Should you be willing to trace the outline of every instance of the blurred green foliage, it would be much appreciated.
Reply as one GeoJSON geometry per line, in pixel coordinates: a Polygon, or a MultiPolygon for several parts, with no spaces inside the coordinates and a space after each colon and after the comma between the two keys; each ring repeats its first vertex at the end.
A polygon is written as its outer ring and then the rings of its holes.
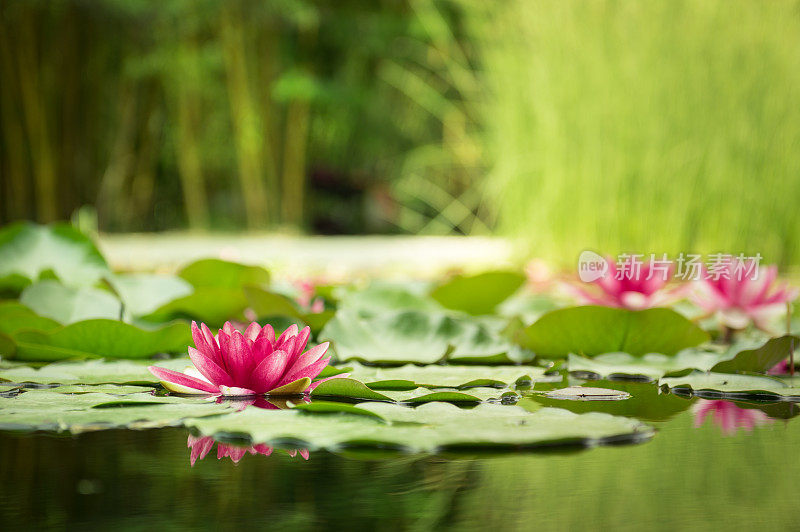
{"type": "Polygon", "coordinates": [[[767,262],[796,263],[800,254],[798,242],[800,176],[800,5],[797,0],[763,2],[712,0],[592,1],[514,0],[485,6],[468,0],[334,1],[172,0],[160,3],[114,0],[5,1],[0,8],[0,164],[2,172],[0,222],[28,217],[43,221],[66,218],[79,206],[95,204],[101,230],[296,228],[322,233],[407,232],[423,234],[484,234],[494,231],[519,236],[528,253],[569,264],[586,247],[606,253],[761,252],[767,262]]]}
{"type": "MultiPolygon", "coordinates": [[[[155,230],[184,227],[217,229],[295,227],[335,233],[395,231],[403,223],[400,209],[419,209],[415,224],[436,217],[452,193],[450,183],[459,173],[443,175],[442,137],[463,122],[447,94],[448,81],[435,79],[443,59],[428,61],[433,49],[450,46],[456,35],[433,33],[457,23],[458,13],[429,6],[439,25],[432,30],[411,2],[383,2],[282,0],[275,2],[236,0],[228,2],[172,0],[158,3],[123,0],[34,2],[10,0],[0,7],[0,64],[3,81],[0,96],[0,158],[3,178],[0,220],[31,218],[43,221],[65,218],[82,205],[96,205],[100,228],[108,231],[155,230]],[[424,197],[398,201],[394,189],[407,175],[437,183],[441,195],[433,205],[424,197]],[[427,156],[430,162],[414,153],[428,145],[427,156]]],[[[466,177],[456,184],[462,191],[470,184],[466,177]]],[[[463,215],[452,226],[463,224],[463,215]]]]}
{"type": "Polygon", "coordinates": [[[504,9],[486,10],[480,30],[486,81],[492,96],[486,111],[487,144],[492,154],[492,185],[500,208],[502,229],[520,237],[534,254],[571,264],[587,246],[604,253],[761,252],[767,262],[796,263],[800,257],[800,219],[796,202],[800,195],[800,6],[796,0],[753,2],[745,0],[594,0],[586,2],[550,0],[504,2],[504,9]]]}

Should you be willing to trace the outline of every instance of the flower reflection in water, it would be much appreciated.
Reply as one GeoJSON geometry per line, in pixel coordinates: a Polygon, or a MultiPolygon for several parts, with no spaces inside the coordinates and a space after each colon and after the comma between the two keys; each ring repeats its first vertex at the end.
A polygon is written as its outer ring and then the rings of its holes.
{"type": "MultiPolygon", "coordinates": [[[[228,457],[237,464],[246,454],[270,456],[275,449],[265,444],[247,446],[227,444],[218,442],[211,436],[198,436],[188,435],[187,446],[191,449],[190,456],[190,462],[193,467],[197,460],[203,460],[209,453],[216,442],[217,446],[217,459],[228,457]]],[[[276,410],[289,408],[287,400],[274,398],[268,399],[262,396],[255,396],[240,398],[223,397],[216,398],[218,403],[229,403],[236,411],[241,411],[250,406],[263,409],[276,410]]],[[[309,460],[309,451],[305,449],[284,450],[290,457],[296,457],[298,453],[305,460],[309,460]]],[[[300,396],[293,401],[300,401],[308,403],[310,399],[306,396],[300,396]]]]}
{"type": "Polygon", "coordinates": [[[761,410],[741,408],[731,402],[723,400],[699,400],[692,408],[695,417],[694,422],[694,427],[700,427],[708,416],[710,414],[714,423],[720,427],[723,435],[728,436],[734,435],[740,427],[750,432],[756,426],[772,423],[772,419],[761,410]]]}
{"type": "MultiPolygon", "coordinates": [[[[238,463],[246,454],[270,456],[273,452],[275,448],[262,444],[247,446],[240,446],[221,443],[208,436],[204,437],[196,437],[189,434],[187,445],[191,450],[190,455],[190,463],[193,467],[197,460],[203,460],[209,453],[216,442],[217,446],[217,458],[221,459],[228,456],[234,463],[238,463]]],[[[285,451],[289,456],[294,457],[298,454],[305,460],[309,460],[309,451],[306,449],[295,449],[285,451]]]]}

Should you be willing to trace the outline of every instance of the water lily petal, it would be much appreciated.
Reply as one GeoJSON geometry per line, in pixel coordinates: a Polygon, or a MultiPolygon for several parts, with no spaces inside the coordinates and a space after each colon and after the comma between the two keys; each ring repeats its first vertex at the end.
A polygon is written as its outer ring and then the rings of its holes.
{"type": "Polygon", "coordinates": [[[250,384],[253,389],[260,393],[265,393],[277,384],[284,372],[289,361],[290,355],[284,351],[278,350],[265,357],[252,373],[250,377],[250,384]]]}
{"type": "Polygon", "coordinates": [[[248,381],[249,374],[253,367],[253,351],[244,336],[238,330],[227,336],[226,341],[224,332],[220,333],[220,344],[228,373],[232,378],[234,383],[244,383],[248,381]]]}
{"type": "Polygon", "coordinates": [[[220,356],[220,352],[219,347],[214,336],[205,324],[201,324],[199,328],[197,324],[194,320],[191,327],[192,336],[195,346],[200,352],[218,365],[222,366],[222,360],[220,356]]]}
{"type": "Polygon", "coordinates": [[[187,446],[191,448],[190,457],[190,465],[193,467],[198,459],[202,460],[211,450],[215,442],[212,437],[195,437],[189,434],[187,446]]]}
{"type": "Polygon", "coordinates": [[[213,384],[218,385],[232,385],[232,379],[230,375],[206,355],[193,347],[189,346],[188,353],[196,369],[213,384]]]}
{"type": "Polygon", "coordinates": [[[180,393],[202,393],[200,394],[210,393],[215,394],[220,392],[219,387],[205,382],[201,380],[179,372],[156,366],[149,366],[148,370],[161,381],[164,386],[172,391],[179,391],[170,388],[170,384],[177,385],[191,390],[188,392],[181,390],[180,393]]]}
{"type": "Polygon", "coordinates": [[[293,324],[289,327],[281,334],[276,343],[277,346],[280,346],[287,338],[292,337],[297,335],[299,331],[297,324],[293,324]]]}
{"type": "Polygon", "coordinates": [[[254,321],[247,327],[244,333],[244,336],[251,341],[255,342],[262,329],[258,323],[254,321]]]}
{"type": "Polygon", "coordinates": [[[294,372],[311,365],[324,356],[329,346],[329,342],[324,342],[310,349],[299,357],[292,365],[290,371],[294,372]]]}
{"type": "Polygon", "coordinates": [[[241,397],[257,395],[255,391],[251,389],[239,387],[231,387],[222,385],[219,389],[223,396],[230,397],[241,397]]]}
{"type": "Polygon", "coordinates": [[[331,359],[330,356],[326,358],[323,358],[308,366],[296,369],[292,368],[281,380],[281,384],[292,382],[300,378],[305,377],[312,379],[318,376],[321,371],[325,368],[331,359]]]}
{"type": "Polygon", "coordinates": [[[257,338],[268,338],[274,345],[275,341],[275,332],[273,328],[270,324],[266,324],[261,330],[257,338]]]}

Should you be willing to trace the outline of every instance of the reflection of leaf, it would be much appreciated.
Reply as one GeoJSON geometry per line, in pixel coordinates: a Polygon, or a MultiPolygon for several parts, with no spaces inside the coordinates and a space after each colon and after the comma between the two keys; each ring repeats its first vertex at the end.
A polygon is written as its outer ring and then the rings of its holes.
{"type": "Polygon", "coordinates": [[[506,300],[520,288],[525,282],[525,276],[520,273],[504,271],[493,271],[471,276],[462,276],[456,277],[436,287],[431,293],[431,297],[448,309],[461,311],[476,315],[491,314],[499,304],[506,300]]]}
{"type": "Polygon", "coordinates": [[[19,331],[13,337],[17,346],[16,359],[25,360],[59,360],[75,358],[145,358],[160,352],[176,352],[185,350],[191,341],[190,329],[186,324],[176,323],[152,330],[144,330],[129,324],[117,321],[100,319],[78,322],[46,332],[32,331],[19,331]]]}
{"type": "Polygon", "coordinates": [[[570,372],[588,372],[594,374],[599,378],[613,377],[614,378],[643,376],[653,381],[669,373],[685,369],[709,370],[716,363],[725,358],[726,355],[692,349],[685,349],[672,356],[655,353],[646,354],[638,357],[625,353],[608,353],[589,358],[574,355],[570,354],[568,358],[568,368],[570,372]]]}
{"type": "Polygon", "coordinates": [[[51,390],[35,390],[22,393],[12,398],[0,399],[3,414],[0,418],[0,430],[46,430],[67,431],[75,433],[119,427],[125,427],[137,429],[181,425],[181,419],[223,413],[231,409],[228,405],[197,398],[157,397],[149,393],[118,395],[103,393],[82,393],[66,394],[51,390]]]}
{"type": "Polygon", "coordinates": [[[50,271],[65,284],[75,286],[86,286],[94,284],[102,277],[110,273],[106,262],[89,238],[67,224],[56,224],[49,226],[42,226],[29,223],[15,223],[0,230],[0,291],[7,290],[18,292],[28,284],[50,271]]]}
{"type": "Polygon", "coordinates": [[[490,331],[486,325],[478,321],[435,313],[408,311],[386,313],[370,318],[361,317],[351,311],[339,310],[334,318],[328,323],[320,334],[320,341],[332,340],[334,352],[341,361],[353,359],[392,364],[399,364],[408,362],[431,363],[441,360],[455,346],[452,357],[460,359],[473,359],[477,364],[482,359],[490,359],[498,355],[507,362],[506,353],[511,346],[498,334],[490,331]]]}
{"type": "Polygon", "coordinates": [[[117,319],[121,317],[122,305],[119,299],[108,291],[90,287],[72,287],[66,286],[55,280],[44,280],[32,284],[25,288],[20,297],[20,302],[41,316],[53,319],[63,324],[67,324],[90,319],[117,319]]]}
{"type": "Polygon", "coordinates": [[[451,404],[436,402],[422,405],[412,409],[388,403],[362,403],[356,407],[380,415],[386,422],[344,412],[339,415],[311,415],[294,410],[267,410],[249,409],[239,413],[185,421],[187,425],[208,436],[249,435],[251,442],[266,443],[293,441],[304,447],[335,449],[349,446],[393,447],[419,452],[453,449],[478,448],[507,450],[558,445],[582,445],[602,443],[607,439],[626,436],[635,441],[653,436],[651,429],[638,421],[597,413],[579,415],[560,409],[543,408],[533,413],[514,406],[482,404],[466,411],[451,404]]]}
{"type": "Polygon", "coordinates": [[[637,356],[649,353],[659,353],[671,355],[685,348],[695,346],[709,339],[708,334],[679,314],[667,308],[653,308],[639,311],[597,306],[582,306],[556,310],[543,315],[539,320],[520,332],[518,339],[521,345],[530,349],[538,355],[548,357],[564,357],[571,353],[593,356],[605,353],[624,352],[637,356]]]}
{"type": "Polygon", "coordinates": [[[781,361],[787,358],[792,350],[800,345],[800,339],[796,336],[787,335],[771,339],[759,347],[738,352],[732,359],[721,362],[712,367],[711,371],[722,373],[749,372],[764,372],[771,368],[781,361]]]}
{"type": "Polygon", "coordinates": [[[205,287],[224,288],[234,290],[239,290],[248,285],[268,285],[270,281],[270,275],[267,270],[259,266],[252,266],[216,259],[202,259],[188,265],[181,270],[179,276],[196,288],[205,287]]]}

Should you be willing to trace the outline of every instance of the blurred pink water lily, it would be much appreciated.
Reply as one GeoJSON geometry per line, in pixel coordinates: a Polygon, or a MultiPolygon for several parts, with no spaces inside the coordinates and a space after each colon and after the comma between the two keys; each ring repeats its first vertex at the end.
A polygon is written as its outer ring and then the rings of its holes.
{"type": "Polygon", "coordinates": [[[692,408],[695,417],[694,422],[694,427],[700,427],[710,414],[714,423],[719,426],[723,434],[727,436],[734,435],[740,427],[749,432],[756,426],[772,423],[771,419],[762,410],[740,408],[731,402],[723,400],[699,400],[692,408]]]}
{"type": "MultiPolygon", "coordinates": [[[[196,437],[189,434],[187,445],[190,449],[190,462],[191,466],[195,465],[196,461],[204,459],[212,449],[215,443],[217,444],[217,458],[221,459],[228,456],[234,463],[238,463],[246,454],[270,456],[275,449],[264,444],[260,444],[249,446],[239,446],[220,443],[215,440],[211,437],[196,437]]],[[[303,459],[309,460],[309,451],[305,449],[286,450],[291,457],[295,457],[299,453],[303,459]]]]}
{"type": "Polygon", "coordinates": [[[189,347],[188,352],[194,366],[180,372],[154,366],[148,368],[162,383],[170,391],[189,394],[209,394],[229,396],[244,396],[265,394],[276,395],[298,394],[312,390],[325,379],[312,382],[329,363],[331,357],[325,357],[329,342],[322,343],[304,352],[310,335],[309,326],[301,330],[293,324],[277,338],[271,325],[262,326],[255,322],[251,323],[243,333],[235,329],[229,321],[215,336],[204,323],[199,328],[194,321],[191,328],[195,347],[189,347]]]}
{"type": "Polygon", "coordinates": [[[325,308],[323,299],[319,297],[315,297],[316,288],[313,282],[303,280],[295,282],[295,285],[299,292],[296,301],[301,308],[311,313],[317,314],[323,312],[325,308]]]}
{"type": "Polygon", "coordinates": [[[583,302],[583,303],[636,310],[666,305],[680,298],[683,294],[683,288],[671,290],[664,289],[672,274],[671,266],[665,269],[648,261],[644,261],[633,271],[627,271],[620,269],[612,259],[606,258],[608,269],[605,275],[590,283],[585,283],[581,286],[570,285],[567,290],[583,302]],[[587,284],[593,288],[585,288],[587,284]]]}
{"type": "Polygon", "coordinates": [[[768,329],[771,321],[786,312],[786,304],[797,298],[797,292],[786,285],[776,283],[777,273],[777,266],[761,267],[757,276],[753,274],[742,274],[743,268],[745,272],[753,266],[736,258],[717,267],[713,276],[707,272],[703,279],[697,281],[692,297],[693,302],[710,314],[715,314],[722,324],[733,329],[741,329],[752,323],[761,328],[768,329]]]}

